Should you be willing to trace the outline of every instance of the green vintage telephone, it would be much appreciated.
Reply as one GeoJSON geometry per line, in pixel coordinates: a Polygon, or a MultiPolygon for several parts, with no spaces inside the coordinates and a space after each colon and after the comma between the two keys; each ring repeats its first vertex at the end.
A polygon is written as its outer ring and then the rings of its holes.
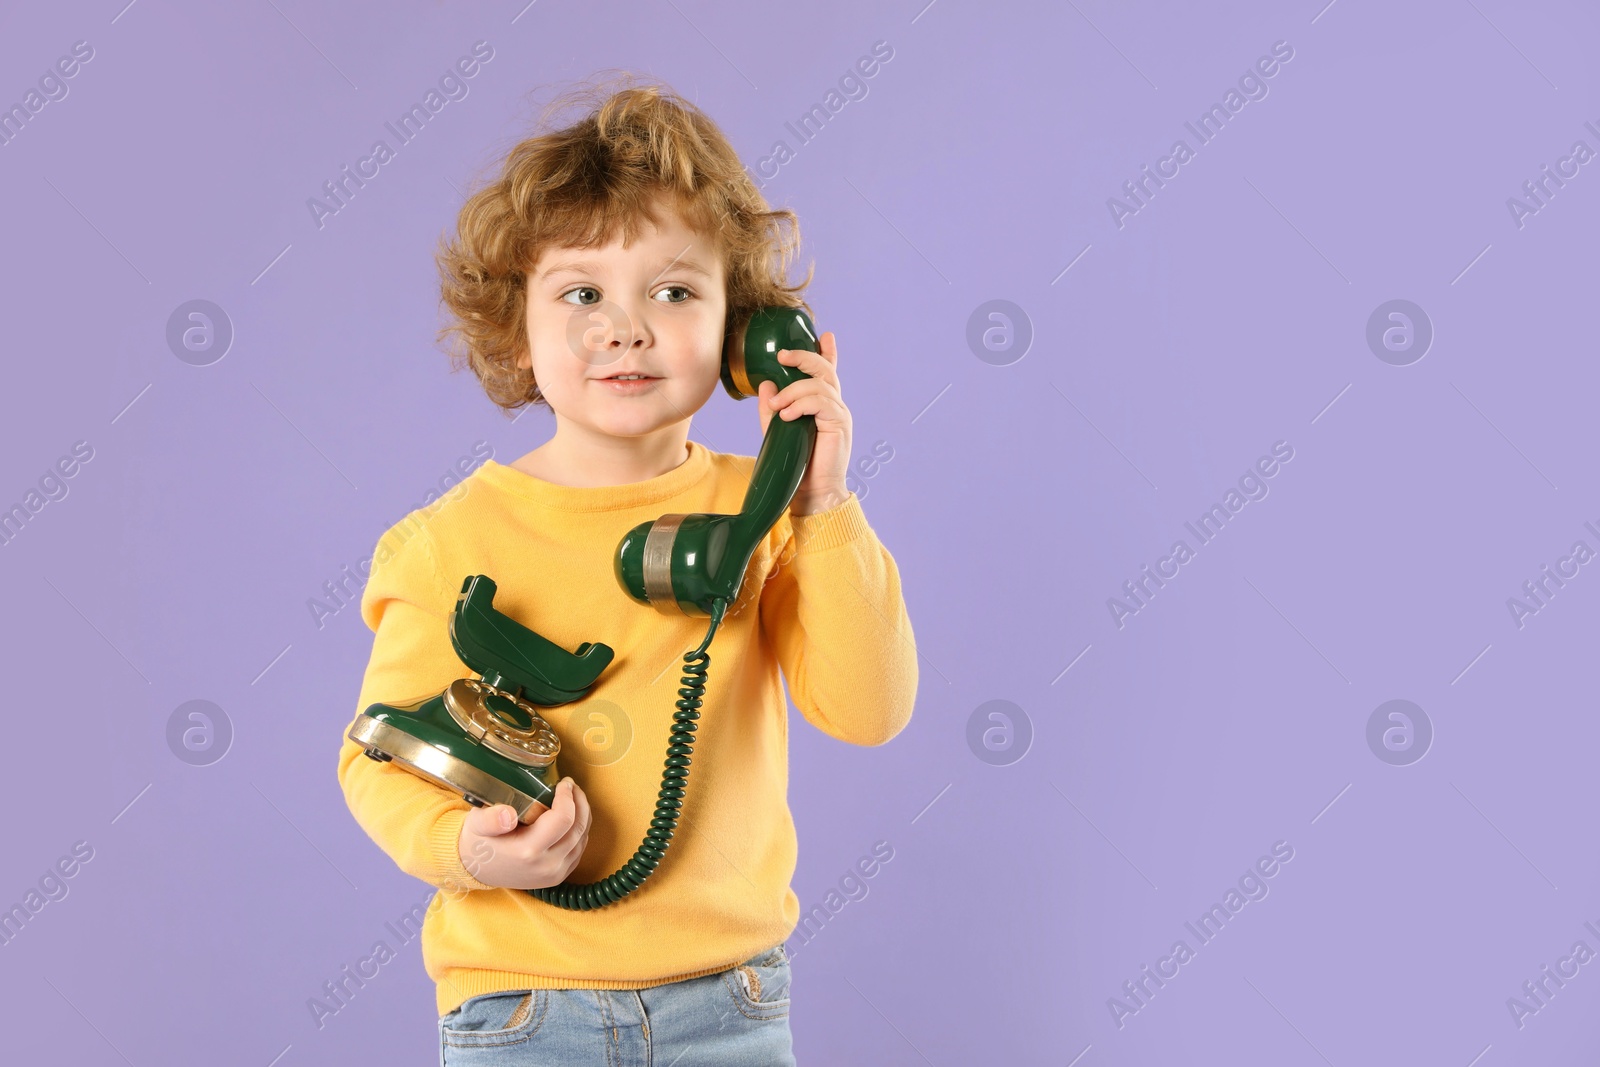
{"type": "MultiPolygon", "coordinates": [[[[440,693],[404,703],[374,703],[359,714],[347,733],[375,761],[392,761],[480,806],[502,803],[512,806],[524,824],[536,818],[535,803],[548,807],[553,799],[560,740],[537,710],[582,699],[614,657],[610,646],[587,641],[570,653],[493,608],[496,583],[482,574],[465,577],[448,628],[457,656],[479,677],[458,679],[440,693]]],[[[789,506],[810,460],[816,436],[814,415],[785,420],[775,415],[769,422],[739,514],[670,514],[635,527],[622,537],[612,562],[620,586],[634,601],[675,617],[710,617],[700,647],[686,653],[659,797],[650,827],[635,854],[615,873],[597,882],[526,890],[529,894],[564,909],[585,910],[606,906],[639,887],[661,862],[675,830],[682,802],[709,660],[708,649],[729,605],[735,601],[754,549],[789,506]]],[[[779,350],[819,351],[814,325],[802,308],[772,307],[757,310],[744,325],[728,330],[720,379],[734,400],[757,397],[760,383],[771,379],[780,388],[810,376],[777,360],[779,350]]]]}

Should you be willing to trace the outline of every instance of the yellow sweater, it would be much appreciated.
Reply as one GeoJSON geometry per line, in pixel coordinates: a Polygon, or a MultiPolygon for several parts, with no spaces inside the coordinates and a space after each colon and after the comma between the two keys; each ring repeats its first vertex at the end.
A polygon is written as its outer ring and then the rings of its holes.
{"type": "MultiPolygon", "coordinates": [[[[475,995],[527,988],[639,988],[715,973],[789,938],[799,919],[799,901],[790,887],[798,846],[787,798],[787,710],[778,669],[797,708],[819,730],[854,745],[882,745],[897,734],[911,717],[918,678],[917,657],[894,558],[874,534],[854,494],[826,512],[781,518],[753,555],[743,586],[710,646],[706,688],[679,826],[661,865],[641,887],[611,906],[584,912],[559,909],[518,890],[486,886],[467,873],[456,849],[466,801],[396,765],[366,759],[355,741],[343,740],[337,771],[349,808],[362,828],[405,872],[439,889],[427,908],[420,943],[441,1016],[475,995]]],[[[663,475],[633,484],[594,488],[556,486],[489,459],[439,502],[410,514],[379,538],[360,613],[376,636],[355,709],[438,693],[454,679],[473,676],[451,648],[447,625],[464,576],[482,572],[497,582],[496,608],[569,651],[586,641],[610,645],[616,657],[584,700],[542,711],[563,742],[557,768],[577,781],[590,800],[594,819],[585,853],[567,881],[593,882],[614,872],[640,845],[655,808],[684,654],[701,644],[708,620],[669,617],[629,599],[613,577],[612,556],[625,531],[667,513],[736,513],[749,484],[755,458],[713,452],[691,440],[685,462],[663,475]]]]}

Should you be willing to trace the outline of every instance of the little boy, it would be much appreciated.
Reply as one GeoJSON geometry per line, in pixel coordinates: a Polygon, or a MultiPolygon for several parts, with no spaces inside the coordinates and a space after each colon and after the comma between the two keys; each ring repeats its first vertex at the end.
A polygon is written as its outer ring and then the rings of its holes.
{"type": "Polygon", "coordinates": [[[635,892],[594,911],[555,908],[523,890],[603,879],[627,861],[651,824],[684,654],[704,640],[706,618],[670,617],[635,603],[617,584],[611,560],[623,533],[667,513],[738,513],[750,481],[754,457],[721,453],[689,439],[691,418],[719,387],[724,332],[762,306],[805,306],[785,276],[799,233],[793,212],[769,209],[718,127],[698,109],[663,88],[629,86],[605,95],[580,122],[517,144],[497,180],[470,197],[439,257],[443,299],[462,344],[456,353],[501,408],[550,407],[556,427],[551,439],[508,465],[489,459],[444,500],[409,515],[380,538],[360,611],[376,635],[356,707],[434,694],[471,673],[452,649],[447,625],[464,576],[483,573],[498,584],[494,607],[570,652],[586,641],[609,644],[617,656],[583,700],[544,712],[562,742],[555,798],[525,825],[506,804],[472,809],[462,798],[344,739],[337,773],[355,819],[402,870],[442,890],[430,902],[421,936],[424,967],[436,983],[442,1063],[792,1064],[788,962],[782,944],[797,925],[796,834],[787,800],[787,708],[778,672],[806,720],[833,737],[857,745],[883,745],[909,722],[919,673],[896,565],[846,486],[852,419],[841,398],[834,335],[819,337],[820,353],[787,351],[779,358],[810,376],[782,389],[761,385],[759,421],[815,416],[816,447],[792,505],[759,545],[713,642],[680,822],[660,866],[635,892]]]}

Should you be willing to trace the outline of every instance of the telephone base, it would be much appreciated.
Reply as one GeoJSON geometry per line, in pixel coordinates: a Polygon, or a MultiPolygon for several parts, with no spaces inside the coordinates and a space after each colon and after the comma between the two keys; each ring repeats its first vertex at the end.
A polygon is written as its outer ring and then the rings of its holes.
{"type": "Polygon", "coordinates": [[[530,789],[519,788],[399,727],[364,712],[357,716],[346,736],[361,745],[367,757],[384,762],[392,761],[445,789],[461,796],[474,807],[505,804],[513,808],[520,823],[530,823],[553,798],[553,782],[558,780],[553,762],[538,777],[549,776],[550,782],[529,783],[530,789]],[[543,789],[538,796],[532,790],[542,785],[543,789]]]}

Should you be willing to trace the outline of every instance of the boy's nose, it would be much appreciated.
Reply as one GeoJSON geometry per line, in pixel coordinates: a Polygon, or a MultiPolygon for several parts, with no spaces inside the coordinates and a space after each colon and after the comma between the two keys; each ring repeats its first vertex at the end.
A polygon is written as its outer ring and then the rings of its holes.
{"type": "Polygon", "coordinates": [[[579,309],[568,319],[568,345],[574,355],[593,365],[601,365],[613,362],[630,349],[653,346],[653,335],[647,316],[637,308],[610,299],[579,309]]]}
{"type": "Polygon", "coordinates": [[[653,340],[648,314],[644,308],[635,303],[627,301],[616,304],[620,317],[611,345],[614,349],[622,350],[648,346],[653,340]]]}

